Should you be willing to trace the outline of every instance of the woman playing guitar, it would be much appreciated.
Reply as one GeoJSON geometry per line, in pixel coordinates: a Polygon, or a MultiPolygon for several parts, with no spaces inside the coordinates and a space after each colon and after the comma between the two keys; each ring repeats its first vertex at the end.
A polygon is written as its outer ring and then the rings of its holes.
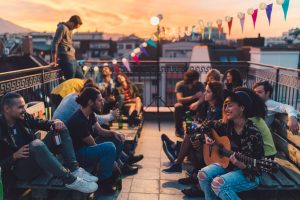
{"type": "MultiPolygon", "coordinates": [[[[253,101],[247,93],[243,91],[239,91],[234,93],[230,93],[224,102],[223,111],[223,120],[217,121],[213,121],[206,125],[213,129],[221,136],[227,136],[230,141],[232,151],[237,152],[249,157],[257,159],[261,159],[264,155],[263,142],[261,134],[257,128],[249,118],[253,116],[253,112],[254,105],[253,101]]],[[[198,177],[200,185],[205,194],[205,199],[209,200],[218,198],[225,199],[240,199],[237,194],[237,192],[245,191],[258,187],[260,171],[251,165],[246,165],[242,162],[237,160],[234,154],[230,156],[230,163],[228,167],[224,168],[217,163],[211,164],[201,169],[198,174],[198,177]]],[[[212,138],[206,137],[206,143],[212,145],[214,142],[212,138]]]]}

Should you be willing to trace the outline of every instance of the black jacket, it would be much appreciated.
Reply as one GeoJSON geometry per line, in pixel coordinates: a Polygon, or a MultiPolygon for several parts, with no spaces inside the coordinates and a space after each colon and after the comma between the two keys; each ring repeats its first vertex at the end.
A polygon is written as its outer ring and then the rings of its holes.
{"type": "MultiPolygon", "coordinates": [[[[0,115],[0,165],[2,174],[4,189],[6,193],[9,187],[13,175],[12,172],[15,162],[13,159],[13,155],[18,149],[14,139],[13,135],[8,127],[7,123],[3,115],[0,115]]],[[[24,120],[18,120],[17,123],[19,126],[23,135],[24,140],[26,140],[25,143],[29,143],[35,139],[35,134],[36,130],[42,130],[49,131],[52,123],[46,120],[36,119],[31,115],[26,112],[24,120]]]]}

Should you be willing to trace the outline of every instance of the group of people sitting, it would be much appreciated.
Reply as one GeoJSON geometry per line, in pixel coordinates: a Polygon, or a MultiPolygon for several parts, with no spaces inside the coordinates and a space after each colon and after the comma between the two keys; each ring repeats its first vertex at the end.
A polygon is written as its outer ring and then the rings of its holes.
{"type": "Polygon", "coordinates": [[[26,105],[24,99],[20,94],[13,92],[5,94],[1,99],[0,134],[0,164],[2,171],[5,194],[12,195],[16,194],[8,191],[14,188],[15,180],[22,180],[29,181],[40,175],[44,171],[48,172],[61,179],[67,188],[86,193],[98,192],[105,195],[113,194],[116,190],[116,185],[121,175],[132,175],[138,173],[138,167],[133,165],[143,159],[143,155],[134,155],[130,149],[124,148],[125,136],[121,133],[110,129],[107,123],[113,120],[119,115],[121,110],[124,115],[128,115],[128,123],[132,126],[138,125],[139,121],[138,117],[142,109],[141,97],[137,88],[124,73],[116,74],[116,83],[112,78],[112,70],[106,65],[102,70],[103,82],[95,83],[93,79],[69,79],[52,90],[52,101],[57,104],[52,120],[44,120],[35,118],[26,112],[26,105]],[[36,130],[49,131],[42,140],[35,137],[36,130]],[[62,164],[54,154],[61,154],[63,159],[62,164]]]}
{"type": "Polygon", "coordinates": [[[288,127],[296,135],[299,130],[297,118],[297,111],[291,106],[274,101],[270,99],[273,91],[272,85],[267,81],[258,82],[254,84],[252,89],[244,87],[242,79],[238,70],[234,69],[228,70],[225,74],[224,83],[221,82],[221,75],[219,71],[215,69],[211,69],[208,73],[204,85],[199,80],[199,72],[192,70],[187,71],[184,75],[184,79],[176,84],[175,92],[177,101],[174,114],[175,122],[175,135],[184,139],[181,141],[173,142],[165,133],[161,137],[164,151],[172,164],[169,168],[162,170],[163,173],[181,173],[184,160],[187,156],[193,167],[187,178],[179,179],[179,183],[186,185],[192,185],[192,188],[181,190],[184,194],[190,197],[196,197],[205,196],[205,199],[240,199],[237,193],[255,188],[259,185],[260,169],[239,160],[236,155],[241,154],[254,159],[258,159],[267,158],[274,159],[277,152],[273,140],[269,127],[273,122],[275,113],[286,113],[288,116],[288,127]],[[212,133],[213,129],[220,136],[227,136],[230,141],[231,150],[235,153],[229,157],[230,163],[226,168],[217,163],[206,165],[203,153],[203,145],[211,146],[216,144],[212,133]],[[195,128],[195,132],[191,132],[191,126],[184,130],[183,123],[186,116],[186,110],[194,116],[194,120],[199,128],[195,128]]]}

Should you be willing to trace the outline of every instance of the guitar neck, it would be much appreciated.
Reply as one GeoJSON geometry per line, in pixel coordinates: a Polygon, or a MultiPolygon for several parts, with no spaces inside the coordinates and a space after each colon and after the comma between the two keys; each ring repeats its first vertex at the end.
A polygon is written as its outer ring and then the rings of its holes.
{"type": "MultiPolygon", "coordinates": [[[[235,156],[237,160],[241,161],[242,162],[246,165],[250,165],[256,167],[256,164],[257,160],[241,154],[236,154],[235,156]]],[[[234,152],[230,150],[227,150],[223,148],[220,149],[222,155],[227,156],[225,157],[230,157],[233,153],[234,155],[234,152]]]]}

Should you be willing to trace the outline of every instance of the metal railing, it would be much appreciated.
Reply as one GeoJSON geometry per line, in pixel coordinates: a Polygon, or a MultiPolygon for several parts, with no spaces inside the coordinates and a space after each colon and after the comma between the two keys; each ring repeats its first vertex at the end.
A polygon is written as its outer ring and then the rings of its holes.
{"type": "Polygon", "coordinates": [[[47,66],[30,68],[30,69],[19,70],[1,73],[0,74],[0,100],[3,95],[9,92],[17,92],[21,94],[24,98],[26,102],[37,101],[42,101],[45,103],[46,113],[46,117],[51,117],[51,103],[50,96],[51,90],[61,82],[62,77],[60,74],[60,69],[52,66],[51,64],[47,66]]]}
{"type": "MultiPolygon", "coordinates": [[[[139,64],[133,62],[129,62],[131,69],[131,73],[124,67],[122,63],[118,63],[119,69],[128,75],[131,81],[139,85],[143,95],[143,101],[144,105],[150,104],[151,100],[157,93],[157,85],[159,82],[159,96],[166,102],[167,106],[173,106],[175,102],[175,94],[174,89],[177,81],[182,80],[184,72],[190,68],[197,70],[200,74],[203,81],[207,71],[212,68],[218,69],[222,73],[231,68],[235,68],[241,71],[245,86],[251,88],[256,81],[267,80],[274,86],[274,90],[272,98],[276,100],[293,106],[300,109],[300,80],[299,78],[300,70],[262,64],[247,62],[159,62],[159,80],[157,80],[156,71],[158,64],[156,61],[143,61],[139,64]]],[[[59,84],[61,77],[58,68],[51,66],[45,66],[29,69],[0,73],[0,97],[6,93],[12,91],[18,91],[24,96],[26,101],[34,101],[39,100],[44,101],[46,105],[50,104],[50,93],[53,87],[59,84]],[[18,74],[21,77],[15,78],[18,74]]],[[[101,71],[104,63],[108,63],[113,70],[115,66],[108,61],[92,60],[85,60],[82,65],[88,66],[85,76],[92,77],[98,82],[101,78],[101,71]],[[95,66],[99,68],[96,70],[95,66]]]]}

